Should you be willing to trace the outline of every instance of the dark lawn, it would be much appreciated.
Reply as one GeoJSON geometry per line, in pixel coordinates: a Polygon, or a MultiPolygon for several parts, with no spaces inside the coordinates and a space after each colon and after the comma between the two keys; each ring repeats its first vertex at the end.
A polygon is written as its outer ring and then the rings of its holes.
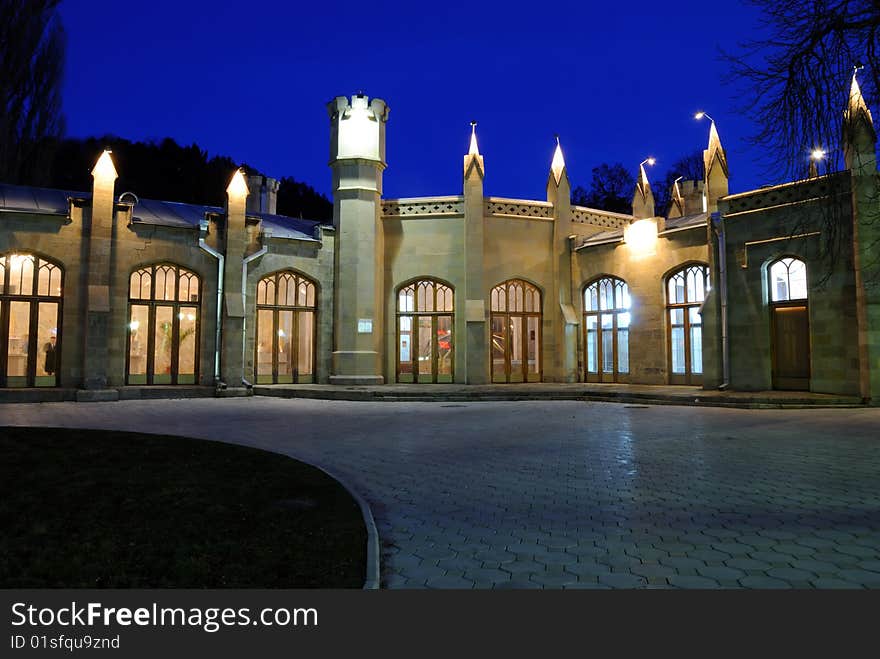
{"type": "Polygon", "coordinates": [[[0,427],[0,588],[103,587],[113,588],[334,587],[360,588],[365,580],[366,530],[357,504],[341,485],[315,468],[283,456],[241,446],[175,437],[111,431],[0,427]]]}

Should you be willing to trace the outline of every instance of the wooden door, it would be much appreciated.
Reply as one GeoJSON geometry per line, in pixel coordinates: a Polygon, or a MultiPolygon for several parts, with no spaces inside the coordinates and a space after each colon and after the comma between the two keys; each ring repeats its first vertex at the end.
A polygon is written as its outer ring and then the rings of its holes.
{"type": "Polygon", "coordinates": [[[806,305],[786,305],[773,308],[773,385],[775,389],[798,390],[810,390],[810,344],[808,310],[806,305]]]}

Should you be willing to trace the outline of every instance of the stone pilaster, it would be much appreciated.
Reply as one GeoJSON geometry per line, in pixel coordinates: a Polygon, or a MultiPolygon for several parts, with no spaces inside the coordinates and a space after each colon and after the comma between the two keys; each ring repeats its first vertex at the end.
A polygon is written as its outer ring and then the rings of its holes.
{"type": "Polygon", "coordinates": [[[474,122],[473,126],[469,152],[464,158],[463,170],[464,218],[464,270],[465,276],[464,305],[458,304],[459,309],[464,311],[464,323],[457,322],[458,328],[465,328],[464,341],[458,341],[457,349],[465,349],[466,381],[457,375],[456,379],[471,384],[487,384],[490,380],[488,322],[489,309],[484,272],[484,160],[478,149],[474,122]]]}
{"type": "Polygon", "coordinates": [[[227,202],[225,228],[224,293],[222,320],[223,326],[221,352],[221,379],[226,384],[228,393],[239,393],[243,387],[243,339],[245,315],[244,301],[241,290],[243,260],[248,243],[246,224],[246,208],[249,190],[242,171],[237,169],[227,189],[227,202]]]}
{"type": "Polygon", "coordinates": [[[545,381],[562,382],[577,382],[577,340],[579,324],[572,297],[572,246],[570,237],[573,232],[571,206],[571,188],[561,148],[558,142],[547,183],[547,200],[553,204],[554,221],[551,254],[553,272],[552,289],[546,292],[544,302],[544,345],[545,351],[543,372],[545,381]]]}
{"type": "Polygon", "coordinates": [[[88,391],[77,397],[86,400],[102,400],[119,397],[114,390],[112,396],[99,394],[108,387],[110,316],[110,280],[112,269],[112,259],[115,212],[115,183],[118,176],[109,151],[105,151],[98,160],[92,172],[93,180],[93,189],[90,218],[86,233],[88,244],[87,280],[85,342],[82,387],[88,391]]]}
{"type": "Polygon", "coordinates": [[[875,405],[880,404],[880,256],[876,250],[880,240],[880,176],[877,171],[876,148],[877,137],[871,113],[862,95],[857,79],[854,74],[847,108],[844,114],[844,140],[845,163],[852,176],[853,243],[859,351],[859,388],[861,397],[875,405]]]}

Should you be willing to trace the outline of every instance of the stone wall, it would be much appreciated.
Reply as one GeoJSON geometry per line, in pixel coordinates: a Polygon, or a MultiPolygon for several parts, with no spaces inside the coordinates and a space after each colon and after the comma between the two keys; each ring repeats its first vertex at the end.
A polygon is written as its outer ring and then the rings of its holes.
{"type": "Polygon", "coordinates": [[[727,234],[729,336],[730,340],[730,386],[744,391],[772,389],[772,336],[768,267],[784,255],[804,260],[807,269],[810,342],[811,392],[858,395],[859,360],[852,245],[852,217],[848,173],[729,197],[719,204],[727,234]]]}
{"type": "MultiPolygon", "coordinates": [[[[666,277],[688,263],[708,264],[707,228],[699,227],[658,237],[653,247],[641,251],[628,244],[619,242],[582,248],[575,253],[573,270],[574,306],[581,319],[584,311],[584,291],[587,285],[604,275],[622,279],[628,284],[632,302],[632,313],[629,337],[629,352],[630,374],[623,381],[642,384],[668,384],[669,361],[666,314],[666,277]]],[[[586,361],[582,319],[578,339],[578,357],[579,369],[582,377],[586,361]]]]}

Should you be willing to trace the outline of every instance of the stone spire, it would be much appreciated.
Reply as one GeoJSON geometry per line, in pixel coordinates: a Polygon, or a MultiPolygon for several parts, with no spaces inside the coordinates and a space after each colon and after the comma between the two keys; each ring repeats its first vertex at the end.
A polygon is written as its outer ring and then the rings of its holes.
{"type": "Polygon", "coordinates": [[[683,217],[685,214],[685,201],[679,183],[682,177],[680,177],[675,180],[671,189],[670,198],[670,206],[667,215],[668,219],[683,217]]]}
{"type": "Polygon", "coordinates": [[[653,194],[643,162],[639,167],[639,176],[633,200],[633,214],[636,219],[646,219],[655,217],[655,203],[653,194]]]}
{"type": "Polygon", "coordinates": [[[558,135],[556,137],[557,144],[551,164],[551,172],[555,180],[557,186],[559,186],[563,176],[567,176],[566,166],[558,135]]]}
{"type": "Polygon", "coordinates": [[[875,148],[877,137],[872,115],[862,94],[857,78],[857,71],[854,70],[847,107],[844,112],[843,128],[845,160],[847,169],[855,169],[866,165],[870,169],[875,166],[875,148]]]}
{"type": "Polygon", "coordinates": [[[485,177],[484,160],[479,151],[476,133],[477,121],[471,121],[472,133],[470,139],[469,151],[464,158],[464,179],[468,179],[471,175],[474,169],[481,179],[485,177]]]}
{"type": "Polygon", "coordinates": [[[717,200],[729,194],[729,173],[727,160],[714,120],[711,120],[708,147],[704,152],[704,160],[705,182],[704,192],[706,201],[706,212],[712,212],[717,211],[717,200]]]}

